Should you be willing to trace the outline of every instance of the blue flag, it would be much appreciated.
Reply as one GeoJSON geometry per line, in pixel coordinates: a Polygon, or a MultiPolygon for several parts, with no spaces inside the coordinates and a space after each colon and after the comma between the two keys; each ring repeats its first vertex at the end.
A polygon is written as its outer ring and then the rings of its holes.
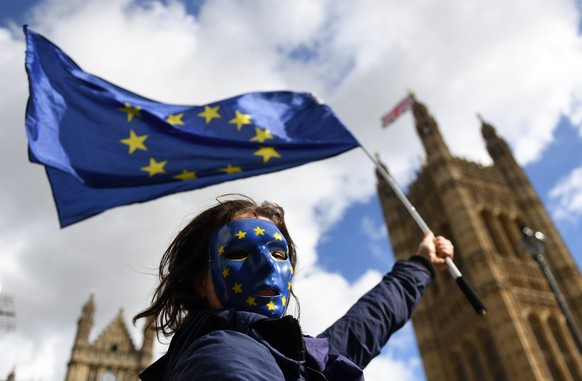
{"type": "Polygon", "coordinates": [[[43,37],[24,27],[27,42],[26,63],[30,92],[26,115],[26,123],[30,160],[45,165],[57,208],[61,227],[83,220],[113,207],[151,200],[162,196],[238,179],[277,171],[334,156],[360,145],[328,106],[320,103],[311,94],[286,91],[250,93],[200,106],[188,106],[164,104],[139,96],[84,71],[56,46],[43,37]]]}

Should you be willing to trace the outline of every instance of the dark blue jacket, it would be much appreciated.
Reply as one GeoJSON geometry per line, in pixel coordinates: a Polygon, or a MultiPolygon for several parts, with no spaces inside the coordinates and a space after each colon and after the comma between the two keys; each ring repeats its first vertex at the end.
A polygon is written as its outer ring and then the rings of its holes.
{"type": "Polygon", "coordinates": [[[229,309],[193,312],[174,336],[167,353],[142,373],[139,377],[145,381],[183,381],[198,380],[205,381],[228,380],[270,381],[279,380],[291,381],[302,380],[364,381],[362,370],[381,350],[392,334],[406,323],[424,291],[434,276],[434,270],[429,261],[421,257],[413,257],[408,261],[397,261],[391,272],[383,277],[382,281],[356,302],[344,316],[315,338],[304,336],[297,320],[289,315],[279,319],[269,319],[259,314],[229,309]]]}

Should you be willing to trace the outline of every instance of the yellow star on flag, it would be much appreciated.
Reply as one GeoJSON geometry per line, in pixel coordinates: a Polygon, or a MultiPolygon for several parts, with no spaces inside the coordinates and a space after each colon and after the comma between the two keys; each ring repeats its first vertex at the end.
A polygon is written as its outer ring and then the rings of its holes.
{"type": "Polygon", "coordinates": [[[258,227],[254,228],[254,231],[256,235],[264,235],[265,229],[259,228],[261,227],[258,227]]]}
{"type": "Polygon", "coordinates": [[[128,103],[125,103],[124,107],[122,108],[118,108],[118,110],[122,111],[127,113],[127,122],[131,122],[134,117],[142,118],[140,113],[141,107],[137,106],[132,106],[128,103]]]}
{"type": "Polygon", "coordinates": [[[169,124],[174,125],[184,125],[184,122],[182,121],[183,113],[179,113],[181,114],[177,114],[169,115],[166,120],[169,124]]]}
{"type": "Polygon", "coordinates": [[[240,239],[246,238],[245,237],[247,233],[242,231],[240,231],[235,234],[235,236],[240,239]]]}
{"type": "Polygon", "coordinates": [[[120,140],[120,142],[129,146],[129,154],[132,154],[135,150],[139,149],[142,150],[147,151],[147,149],[144,143],[148,136],[147,134],[138,136],[133,130],[130,130],[130,137],[125,139],[120,140]]]}
{"type": "Polygon", "coordinates": [[[268,129],[262,130],[261,129],[256,127],[255,130],[256,134],[252,139],[251,137],[250,141],[257,141],[260,143],[264,143],[266,139],[267,140],[271,140],[274,139],[273,135],[272,137],[269,130],[268,129]]]}
{"type": "Polygon", "coordinates": [[[166,173],[164,169],[164,167],[167,163],[167,159],[166,161],[157,162],[154,158],[150,158],[149,166],[141,167],[141,170],[149,173],[149,177],[153,177],[154,175],[159,174],[166,173]]]}
{"type": "Polygon", "coordinates": [[[280,233],[276,232],[273,236],[275,239],[276,240],[282,241],[282,235],[280,233]]]}
{"type": "Polygon", "coordinates": [[[262,156],[263,158],[263,163],[267,163],[271,158],[280,158],[281,156],[275,149],[274,147],[262,147],[253,154],[256,156],[262,156]]]}
{"type": "Polygon", "coordinates": [[[228,165],[226,168],[222,168],[218,170],[224,172],[226,173],[229,174],[241,173],[242,172],[242,168],[228,164],[228,165]]]}
{"type": "Polygon", "coordinates": [[[220,246],[219,250],[218,251],[219,255],[222,255],[224,253],[225,249],[225,248],[224,246],[220,246]]]}
{"type": "Polygon", "coordinates": [[[234,286],[232,287],[232,291],[233,290],[235,294],[242,293],[242,284],[238,283],[235,282],[234,286]]]}
{"type": "Polygon", "coordinates": [[[212,106],[205,106],[205,107],[204,111],[198,114],[198,116],[205,118],[205,123],[208,124],[212,119],[221,117],[218,112],[220,106],[210,107],[212,106]]]}
{"type": "Polygon", "coordinates": [[[230,268],[224,268],[223,272],[222,273],[223,277],[225,278],[229,276],[229,274],[230,268]]]}
{"type": "Polygon", "coordinates": [[[255,306],[257,305],[255,301],[255,298],[251,296],[249,296],[246,301],[246,303],[250,306],[255,306]]]}
{"type": "Polygon", "coordinates": [[[275,310],[276,307],[273,301],[270,301],[267,305],[268,309],[271,310],[275,310]]]}
{"type": "Polygon", "coordinates": [[[251,116],[248,114],[243,114],[238,111],[235,111],[235,118],[231,119],[228,124],[236,124],[237,126],[237,131],[240,131],[243,125],[251,124],[251,120],[250,122],[251,116]]]}
{"type": "Polygon", "coordinates": [[[189,180],[193,180],[197,178],[195,171],[191,171],[183,170],[183,172],[177,175],[173,176],[174,179],[182,180],[184,181],[189,180]]]}

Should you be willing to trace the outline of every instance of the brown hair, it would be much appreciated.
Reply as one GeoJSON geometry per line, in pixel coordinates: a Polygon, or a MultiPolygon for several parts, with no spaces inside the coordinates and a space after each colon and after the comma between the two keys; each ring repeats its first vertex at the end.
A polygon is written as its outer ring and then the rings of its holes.
{"type": "MultiPolygon", "coordinates": [[[[202,212],[190,221],[187,226],[180,231],[163,255],[159,268],[159,278],[160,282],[154,293],[150,307],[136,315],[133,319],[134,324],[140,318],[156,319],[155,330],[167,336],[179,329],[189,312],[208,308],[206,300],[195,293],[194,286],[195,280],[204,275],[208,268],[208,251],[211,235],[217,228],[236,219],[240,215],[247,214],[270,219],[279,229],[288,242],[291,264],[295,268],[297,260],[295,246],[288,232],[284,219],[284,209],[277,204],[269,202],[258,203],[247,197],[240,196],[231,200],[220,200],[224,197],[217,198],[217,204],[202,212]]],[[[291,287],[291,295],[295,297],[291,287]]]]}

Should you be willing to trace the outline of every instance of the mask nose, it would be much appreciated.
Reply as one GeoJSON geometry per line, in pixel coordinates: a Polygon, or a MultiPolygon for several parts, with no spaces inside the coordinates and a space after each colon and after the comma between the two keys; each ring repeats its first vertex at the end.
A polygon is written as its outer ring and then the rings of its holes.
{"type": "Polygon", "coordinates": [[[256,251],[253,256],[253,264],[254,272],[259,275],[269,275],[275,271],[275,267],[274,260],[269,251],[266,247],[262,246],[256,249],[256,251]]]}

